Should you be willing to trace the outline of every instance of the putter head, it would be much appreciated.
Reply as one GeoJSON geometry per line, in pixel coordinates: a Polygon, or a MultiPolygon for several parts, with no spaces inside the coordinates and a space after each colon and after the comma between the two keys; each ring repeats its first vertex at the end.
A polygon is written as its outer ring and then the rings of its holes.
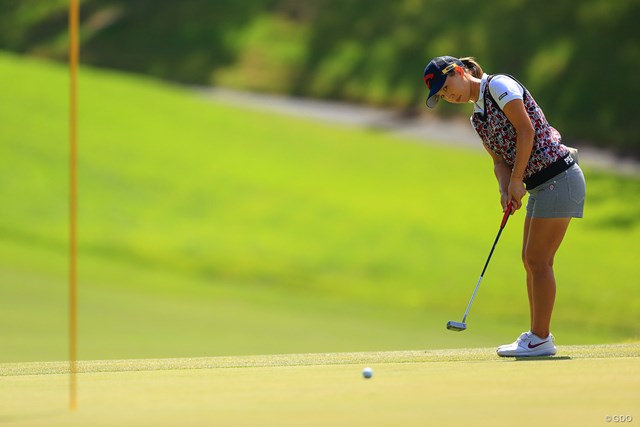
{"type": "Polygon", "coordinates": [[[447,329],[455,331],[463,331],[467,329],[466,323],[462,322],[449,321],[447,324],[447,329]]]}

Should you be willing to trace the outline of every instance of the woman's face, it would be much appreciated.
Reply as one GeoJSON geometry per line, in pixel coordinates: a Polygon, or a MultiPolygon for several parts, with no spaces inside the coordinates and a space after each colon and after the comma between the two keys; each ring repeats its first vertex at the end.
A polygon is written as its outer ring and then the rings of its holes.
{"type": "Polygon", "coordinates": [[[440,98],[445,100],[450,103],[466,103],[470,101],[471,95],[470,84],[468,80],[464,78],[465,74],[464,72],[455,72],[454,74],[450,74],[441,89],[437,94],[440,98]]]}

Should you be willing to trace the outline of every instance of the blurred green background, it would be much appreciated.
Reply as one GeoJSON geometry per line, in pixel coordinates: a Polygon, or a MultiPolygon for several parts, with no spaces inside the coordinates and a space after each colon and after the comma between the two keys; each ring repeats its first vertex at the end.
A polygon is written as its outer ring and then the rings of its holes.
{"type": "MultiPolygon", "coordinates": [[[[397,137],[381,131],[355,129],[240,108],[206,100],[184,84],[212,84],[243,89],[346,100],[393,108],[412,116],[424,105],[421,70],[432,55],[475,55],[489,72],[511,72],[529,86],[548,116],[568,140],[637,154],[638,126],[633,119],[632,73],[640,60],[631,22],[638,1],[564,3],[497,1],[476,8],[474,2],[252,1],[82,1],[82,69],[80,75],[80,357],[85,359],[380,350],[491,346],[510,341],[529,325],[520,254],[522,211],[511,219],[497,249],[470,317],[471,330],[459,335],[444,330],[445,321],[460,319],[502,218],[490,158],[485,153],[397,137]],[[617,74],[607,82],[606,97],[596,92],[603,66],[617,74]]],[[[0,9],[0,147],[0,197],[4,206],[0,213],[0,361],[47,360],[67,358],[68,93],[66,1],[4,1],[0,9]]],[[[574,221],[555,261],[559,290],[553,329],[560,345],[637,340],[640,328],[640,286],[637,244],[640,233],[640,179],[586,166],[588,189],[586,218],[574,221]]],[[[443,115],[469,112],[442,108],[443,115]]]]}
{"type": "MultiPolygon", "coordinates": [[[[512,73],[532,91],[548,116],[567,141],[613,148],[623,153],[640,154],[640,128],[634,114],[638,87],[632,70],[640,69],[640,45],[635,22],[640,13],[640,0],[531,1],[511,0],[472,1],[416,0],[389,1],[377,0],[183,0],[179,2],[156,0],[82,0],[82,62],[88,64],[137,72],[175,81],[347,100],[394,107],[410,115],[423,110],[422,70],[430,58],[440,55],[475,56],[489,73],[512,73]]],[[[0,6],[0,49],[62,60],[67,59],[66,0],[4,0],[0,6]]],[[[462,114],[460,107],[438,108],[441,114],[462,114]]]]}

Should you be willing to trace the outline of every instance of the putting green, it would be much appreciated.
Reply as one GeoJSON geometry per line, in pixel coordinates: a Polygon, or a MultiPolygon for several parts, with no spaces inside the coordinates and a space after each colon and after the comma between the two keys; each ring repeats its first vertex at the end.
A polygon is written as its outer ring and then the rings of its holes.
{"type": "Polygon", "coordinates": [[[441,426],[490,426],[514,424],[522,426],[585,426],[606,424],[606,416],[639,417],[640,385],[640,344],[564,346],[556,357],[521,360],[497,358],[490,349],[319,354],[173,359],[96,361],[79,362],[78,410],[74,414],[67,411],[68,365],[62,362],[0,364],[0,421],[15,426],[109,426],[120,425],[187,426],[208,425],[231,426],[334,426],[338,425],[441,426]],[[361,371],[366,365],[374,369],[374,377],[368,380],[362,378],[361,371]]]}

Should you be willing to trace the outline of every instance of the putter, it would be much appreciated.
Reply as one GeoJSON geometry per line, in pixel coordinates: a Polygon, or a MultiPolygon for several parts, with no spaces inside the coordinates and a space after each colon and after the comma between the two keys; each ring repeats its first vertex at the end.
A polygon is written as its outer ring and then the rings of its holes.
{"type": "Polygon", "coordinates": [[[511,213],[512,207],[511,203],[509,203],[504,214],[499,230],[492,247],[483,269],[472,295],[463,317],[462,322],[450,321],[447,324],[447,329],[454,331],[463,331],[467,329],[466,320],[469,312],[481,282],[495,248],[497,243],[511,213]]]}

